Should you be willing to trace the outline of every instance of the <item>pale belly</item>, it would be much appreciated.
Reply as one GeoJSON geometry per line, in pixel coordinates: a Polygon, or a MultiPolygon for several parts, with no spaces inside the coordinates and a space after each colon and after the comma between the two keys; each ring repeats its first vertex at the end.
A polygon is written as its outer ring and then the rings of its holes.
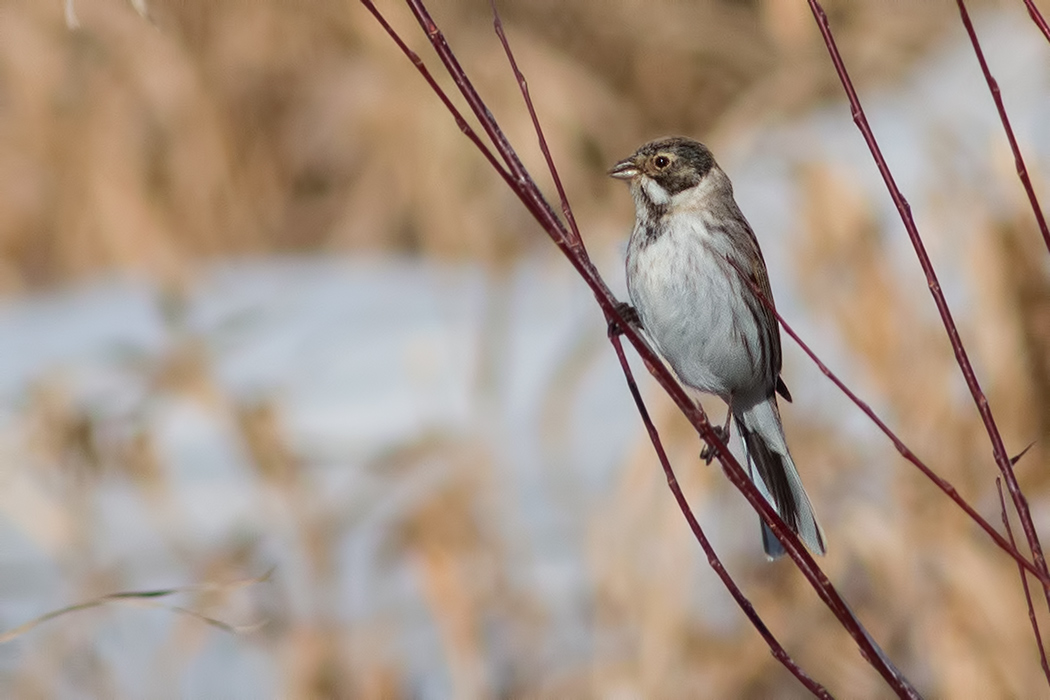
{"type": "Polygon", "coordinates": [[[739,277],[734,270],[715,258],[696,238],[695,232],[685,240],[676,240],[672,231],[646,246],[632,244],[628,254],[627,269],[629,295],[651,340],[685,385],[727,398],[760,391],[769,383],[768,372],[759,366],[760,346],[754,316],[742,300],[739,277]]]}

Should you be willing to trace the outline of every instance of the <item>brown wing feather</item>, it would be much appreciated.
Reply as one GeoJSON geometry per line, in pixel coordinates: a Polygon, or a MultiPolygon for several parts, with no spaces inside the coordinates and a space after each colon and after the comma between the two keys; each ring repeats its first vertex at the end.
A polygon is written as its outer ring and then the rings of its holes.
{"type": "MultiPolygon", "coordinates": [[[[741,214],[741,220],[744,222],[753,254],[749,256],[751,267],[750,272],[751,280],[758,288],[766,300],[755,299],[762,322],[761,329],[766,334],[765,345],[770,349],[767,360],[769,368],[770,390],[771,395],[776,388],[787,400],[791,401],[790,394],[779,377],[782,367],[782,353],[779,327],[776,317],[771,308],[776,308],[763,256],[754,232],[741,214]]],[[[744,294],[754,294],[749,284],[743,291],[744,294]]]]}

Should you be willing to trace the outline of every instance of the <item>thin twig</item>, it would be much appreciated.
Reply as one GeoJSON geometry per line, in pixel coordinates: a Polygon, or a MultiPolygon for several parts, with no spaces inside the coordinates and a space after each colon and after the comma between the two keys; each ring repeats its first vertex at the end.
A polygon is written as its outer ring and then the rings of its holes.
{"type": "Polygon", "coordinates": [[[497,172],[509,184],[513,186],[511,176],[497,160],[490,150],[480,138],[436,81],[418,54],[408,47],[384,17],[370,1],[361,3],[368,9],[399,48],[409,59],[424,78],[454,118],[458,128],[467,136],[482,153],[497,172]]]}
{"type": "MultiPolygon", "coordinates": [[[[1039,652],[1042,669],[1049,685],[1050,685],[1050,669],[1045,650],[1026,575],[1024,570],[1019,567],[1029,617],[1039,652]]],[[[1001,479],[996,477],[996,485],[1001,508],[1001,518],[1011,542],[1015,542],[1003,494],[1001,479]]]]}
{"type": "MultiPolygon", "coordinates": [[[[497,122],[467,76],[455,55],[451,50],[444,35],[439,29],[421,0],[405,0],[453,80],[506,164],[517,183],[515,190],[519,197],[540,221],[552,224],[557,232],[559,246],[566,246],[570,239],[565,228],[537,187],[530,187],[531,178],[497,122]]],[[[372,6],[371,0],[362,0],[367,6],[372,6]]]]}
{"type": "MultiPolygon", "coordinates": [[[[824,600],[844,621],[848,620],[856,624],[857,628],[850,631],[861,644],[862,653],[869,659],[879,659],[872,665],[882,665],[880,669],[891,683],[904,696],[914,692],[863,627],[853,613],[830,584],[806,550],[799,546],[797,540],[793,543],[797,548],[798,557],[793,557],[797,566],[808,576],[812,576],[811,583],[822,580],[830,589],[830,594],[824,600]]],[[[532,116],[540,146],[546,157],[547,164],[555,181],[560,183],[560,179],[548,149],[544,135],[531,105],[524,76],[518,68],[507,40],[502,31],[502,24],[493,0],[492,3],[495,26],[532,116]]],[[[745,492],[757,490],[750,478],[745,477],[742,468],[728,452],[718,436],[712,442],[729,479],[745,492]]],[[[760,506],[753,504],[761,514],[763,507],[771,511],[777,524],[783,526],[780,516],[763,498],[759,498],[760,506]]],[[[574,224],[570,206],[563,189],[559,188],[559,192],[563,209],[568,212],[567,219],[574,224]]],[[[693,517],[684,500],[679,501],[686,519],[693,517]]],[[[701,408],[700,417],[707,432],[713,432],[701,408]]],[[[795,540],[796,534],[785,527],[789,537],[795,540]]],[[[586,250],[581,250],[576,253],[586,259],[586,250]]],[[[650,361],[645,361],[651,372],[655,371],[650,361]]],[[[690,400],[689,407],[695,410],[699,407],[690,400]]],[[[783,541],[782,535],[778,533],[778,528],[774,526],[773,531],[783,541]]],[[[660,368],[666,371],[661,363],[660,368]]],[[[589,264],[589,260],[585,259],[585,263],[589,264]]],[[[703,437],[704,430],[700,430],[703,437]]]]}
{"type": "Polygon", "coordinates": [[[977,525],[983,529],[1002,550],[1015,559],[1018,565],[1027,570],[1046,584],[1050,585],[1050,579],[1044,580],[1036,567],[1016,549],[1015,545],[1007,540],[962,497],[951,483],[937,474],[921,460],[914,453],[889,427],[874,411],[871,407],[846,385],[816,354],[811,348],[791,327],[760,288],[738,264],[727,256],[727,261],[734,266],[742,279],[762,301],[765,306],[774,314],[783,329],[810,358],[825,376],[831,380],[890,440],[901,455],[915,466],[966,513],[977,525]]]}
{"type": "MultiPolygon", "coordinates": [[[[619,336],[622,330],[610,316],[607,320],[610,330],[609,337],[618,358],[630,391],[664,471],[668,485],[693,533],[707,557],[709,564],[770,648],[772,655],[790,671],[816,697],[831,698],[827,689],[806,674],[788,654],[769,629],[721,562],[695,517],[681,489],[655,426],[652,422],[625,356],[619,336]]],[[[539,145],[557,190],[563,212],[576,242],[580,245],[582,256],[587,254],[569,202],[533,104],[525,76],[520,70],[504,30],[503,24],[494,0],[490,0],[495,31],[500,40],[518,84],[533,123],[539,145]]]]}
{"type": "MultiPolygon", "coordinates": [[[[421,0],[405,0],[451,77],[507,165],[512,177],[507,180],[513,190],[592,290],[605,316],[616,321],[644,361],[648,369],[695,427],[702,438],[713,446],[727,476],[767,524],[819,596],[855,640],[863,657],[879,672],[898,696],[918,698],[918,693],[888,659],[822,572],[809,553],[758,490],[715,432],[703,409],[688,397],[637,330],[625,323],[616,300],[584,252],[571,245],[566,229],[538,188],[468,78],[421,0]]],[[[379,15],[371,0],[361,0],[374,14],[379,15]]]]}
{"type": "MultiPolygon", "coordinates": [[[[930,290],[946,331],[958,364],[980,414],[990,440],[995,460],[1006,483],[1033,555],[1033,562],[1041,574],[1040,580],[1045,583],[1050,578],[1043,552],[1026,500],[1020,488],[986,397],[981,388],[956,327],[936,274],[918,231],[908,203],[900,191],[882,154],[845,66],[831,31],[826,14],[817,0],[809,0],[810,6],[851,106],[852,116],[872,154],[878,169],[899,212],[927,280],[930,290]]],[[[1043,583],[1044,595],[1050,607],[1050,586],[1043,583]]]]}
{"type": "Polygon", "coordinates": [[[1040,29],[1047,41],[1050,41],[1050,27],[1043,16],[1035,5],[1033,0],[1024,0],[1027,9],[1030,17],[1040,29]]]}
{"type": "Polygon", "coordinates": [[[722,563],[695,517],[676,478],[656,428],[651,419],[625,356],[619,337],[619,327],[611,320],[609,337],[621,366],[630,391],[665,474],[669,486],[695,537],[706,554],[708,563],[752,624],[769,646],[773,656],[807,688],[815,697],[828,699],[832,697],[826,688],[807,674],[790,656],[768,628],[722,563]]]}
{"type": "Polygon", "coordinates": [[[1048,251],[1050,253],[1050,230],[1032,184],[1003,102],[998,84],[990,71],[968,12],[963,0],[957,0],[961,18],[971,41],[973,48],[990,91],[1008,140],[1014,158],[1016,171],[1024,188],[1048,251]]]}
{"type": "Polygon", "coordinates": [[[545,159],[559,196],[562,210],[573,236],[574,242],[582,248],[584,244],[556,167],[555,166],[539,120],[533,105],[525,76],[520,71],[505,34],[503,24],[495,4],[495,0],[490,0],[494,21],[494,29],[501,42],[518,84],[536,132],[540,149],[545,159]]]}

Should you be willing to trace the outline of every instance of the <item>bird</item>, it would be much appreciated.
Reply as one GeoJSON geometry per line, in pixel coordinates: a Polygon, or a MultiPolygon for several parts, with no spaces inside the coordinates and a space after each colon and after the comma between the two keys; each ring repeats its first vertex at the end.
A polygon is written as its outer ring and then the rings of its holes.
{"type": "MultiPolygon", "coordinates": [[[[688,137],[676,136],[650,141],[613,166],[608,174],[629,184],[637,215],[626,252],[626,275],[630,304],[625,307],[684,386],[698,393],[717,395],[728,404],[726,424],[715,429],[722,441],[729,440],[730,417],[740,433],[748,474],[762,495],[813,554],[826,554],[825,538],[789,451],[776,396],[792,400],[781,376],[782,361],[780,335],[767,270],[757,238],[735,200],[731,181],[705,145],[688,137]]],[[[772,561],[786,552],[763,520],[762,537],[764,551],[772,561]]],[[[709,444],[700,455],[709,463],[715,452],[709,444]]]]}

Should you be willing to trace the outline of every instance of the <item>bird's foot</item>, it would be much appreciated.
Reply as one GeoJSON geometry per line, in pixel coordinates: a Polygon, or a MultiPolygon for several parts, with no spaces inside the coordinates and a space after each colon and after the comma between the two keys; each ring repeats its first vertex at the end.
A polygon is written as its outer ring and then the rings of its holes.
{"type": "MultiPolygon", "coordinates": [[[[628,303],[624,302],[617,302],[616,306],[616,310],[622,318],[624,322],[635,327],[640,329],[642,326],[639,314],[635,308],[628,303]]],[[[623,329],[615,318],[610,318],[608,322],[608,332],[610,336],[615,336],[623,333],[623,329]]]]}
{"type": "MultiPolygon", "coordinates": [[[[708,442],[701,451],[699,458],[709,465],[713,460],[717,454],[717,450],[712,443],[708,442]]],[[[730,433],[728,420],[726,426],[714,426],[712,429],[717,437],[723,444],[727,444],[729,439],[730,433]]]]}

